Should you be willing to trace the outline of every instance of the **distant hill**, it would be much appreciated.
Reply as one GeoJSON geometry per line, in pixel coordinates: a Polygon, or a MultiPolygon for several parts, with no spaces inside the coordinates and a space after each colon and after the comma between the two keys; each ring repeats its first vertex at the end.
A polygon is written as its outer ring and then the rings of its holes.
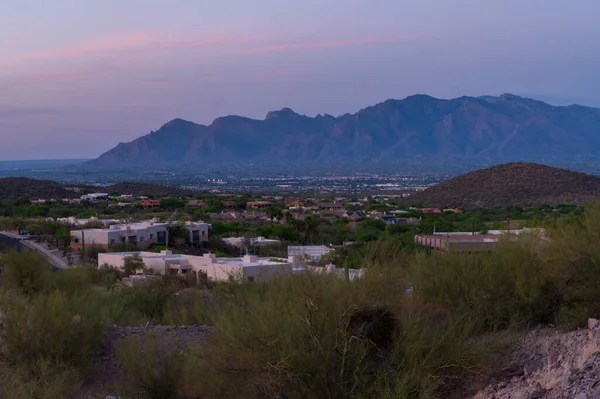
{"type": "Polygon", "coordinates": [[[78,198],[80,194],[68,190],[63,186],[58,183],[51,181],[30,179],[28,178],[0,178],[0,200],[21,198],[30,199],[78,198]]]}
{"type": "Polygon", "coordinates": [[[85,167],[103,170],[138,167],[155,168],[194,166],[211,167],[215,165],[231,163],[279,164],[292,165],[302,163],[326,163],[347,162],[357,165],[373,162],[390,162],[407,161],[424,163],[444,160],[460,163],[476,160],[486,164],[511,161],[528,161],[555,163],[600,156],[600,109],[578,106],[553,106],[543,102],[508,94],[499,96],[463,97],[448,100],[422,95],[414,95],[401,100],[389,100],[351,114],[335,117],[327,114],[310,117],[298,114],[288,108],[268,113],[263,121],[237,116],[218,117],[209,127],[178,119],[172,120],[157,130],[128,143],[121,143],[96,159],[85,163],[85,167]]]}
{"type": "Polygon", "coordinates": [[[0,200],[23,198],[26,199],[37,199],[78,198],[83,194],[66,189],[69,187],[78,187],[86,190],[90,192],[104,192],[111,193],[115,192],[124,195],[132,195],[137,196],[148,195],[159,195],[186,196],[193,195],[193,192],[177,187],[157,184],[132,182],[124,182],[104,187],[100,187],[81,185],[64,185],[51,181],[17,177],[12,177],[8,178],[0,178],[0,200]]]}
{"type": "Polygon", "coordinates": [[[23,170],[37,170],[54,169],[82,163],[83,162],[88,161],[88,159],[60,159],[56,160],[28,160],[6,161],[0,161],[0,171],[23,170]]]}
{"type": "Polygon", "coordinates": [[[518,206],[533,206],[542,204],[555,205],[562,203],[585,203],[593,200],[600,191],[600,178],[582,173],[531,163],[507,163],[464,174],[443,182],[425,190],[411,195],[405,202],[433,207],[449,206],[463,208],[490,208],[513,205],[518,206]]]}
{"type": "Polygon", "coordinates": [[[136,196],[151,195],[163,195],[184,196],[193,194],[192,192],[178,187],[148,183],[128,182],[124,182],[122,183],[118,183],[101,189],[109,193],[115,192],[124,195],[132,195],[136,196]]]}

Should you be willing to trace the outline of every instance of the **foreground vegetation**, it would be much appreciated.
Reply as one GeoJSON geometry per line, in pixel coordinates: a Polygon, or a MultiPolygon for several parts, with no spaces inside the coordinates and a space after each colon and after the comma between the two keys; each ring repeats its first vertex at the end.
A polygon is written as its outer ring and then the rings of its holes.
{"type": "Polygon", "coordinates": [[[78,268],[52,273],[43,260],[31,252],[0,254],[0,310],[2,317],[0,332],[0,398],[60,398],[72,396],[93,369],[94,362],[108,325],[136,326],[148,324],[213,326],[209,344],[182,351],[164,350],[156,340],[126,340],[119,346],[119,356],[125,367],[124,380],[109,391],[136,398],[266,398],[282,393],[289,398],[406,398],[451,397],[459,388],[468,391],[474,381],[484,381],[495,372],[497,355],[513,332],[549,322],[571,327],[583,324],[588,317],[600,316],[600,249],[595,245],[600,235],[600,205],[586,206],[584,216],[561,220],[547,229],[547,241],[525,236],[519,242],[505,242],[491,254],[465,255],[405,251],[402,242],[384,238],[371,241],[363,248],[362,261],[367,270],[364,279],[349,281],[332,276],[297,275],[259,283],[223,283],[200,289],[189,287],[172,276],[129,287],[122,283],[122,275],[115,271],[78,268]]]}

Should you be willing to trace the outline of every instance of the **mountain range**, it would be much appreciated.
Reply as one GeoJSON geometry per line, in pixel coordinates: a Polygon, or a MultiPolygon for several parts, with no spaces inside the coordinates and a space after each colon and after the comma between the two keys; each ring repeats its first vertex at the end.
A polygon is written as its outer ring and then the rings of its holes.
{"type": "Polygon", "coordinates": [[[317,163],[406,162],[431,160],[453,162],[478,161],[492,163],[511,161],[532,161],[548,163],[559,163],[600,156],[600,109],[576,105],[564,106],[553,106],[540,101],[508,94],[499,96],[463,97],[446,100],[423,95],[413,95],[401,100],[388,100],[353,113],[335,117],[327,114],[310,117],[298,114],[288,108],[268,113],[263,121],[237,116],[220,117],[207,126],[179,119],[172,120],[159,129],[127,143],[121,143],[96,159],[83,163],[85,167],[101,169],[125,169],[134,167],[161,168],[232,163],[288,164],[317,163]]]}

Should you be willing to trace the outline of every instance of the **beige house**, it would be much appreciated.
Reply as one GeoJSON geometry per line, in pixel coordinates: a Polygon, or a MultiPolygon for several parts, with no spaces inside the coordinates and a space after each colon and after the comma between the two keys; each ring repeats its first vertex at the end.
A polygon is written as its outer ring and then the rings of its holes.
{"type": "MultiPolygon", "coordinates": [[[[81,249],[83,245],[96,245],[106,248],[112,245],[123,243],[131,244],[141,250],[149,248],[152,244],[167,245],[169,223],[158,223],[151,221],[126,224],[117,224],[101,229],[95,229],[75,230],[71,231],[71,247],[77,250],[81,249]]],[[[211,225],[203,222],[188,222],[182,226],[189,231],[188,243],[195,244],[207,242],[209,238],[211,225]]]]}
{"type": "Polygon", "coordinates": [[[138,248],[145,249],[149,247],[153,244],[165,244],[166,240],[168,225],[167,223],[155,223],[151,221],[127,224],[117,224],[101,229],[95,229],[75,230],[71,231],[72,240],[70,245],[74,249],[81,249],[83,245],[96,245],[107,248],[111,245],[122,243],[126,243],[134,245],[138,248]]]}
{"type": "Polygon", "coordinates": [[[268,279],[280,274],[292,274],[292,264],[289,260],[275,261],[269,258],[261,258],[249,255],[239,258],[218,258],[213,254],[205,254],[201,256],[174,254],[170,251],[162,251],[161,253],[139,252],[105,253],[98,254],[98,264],[100,268],[105,267],[124,268],[126,259],[138,253],[144,264],[145,268],[149,269],[158,274],[192,274],[197,283],[212,281],[228,281],[228,280],[253,282],[268,279]]]}
{"type": "Polygon", "coordinates": [[[416,235],[414,239],[416,243],[439,251],[456,252],[484,252],[491,251],[500,242],[500,237],[495,235],[452,234],[446,235],[416,235]]]}

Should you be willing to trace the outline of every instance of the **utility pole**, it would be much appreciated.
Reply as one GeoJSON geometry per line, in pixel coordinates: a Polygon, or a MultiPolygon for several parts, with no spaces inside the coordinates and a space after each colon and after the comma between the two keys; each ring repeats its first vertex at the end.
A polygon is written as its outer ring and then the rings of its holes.
{"type": "Polygon", "coordinates": [[[86,258],[85,238],[85,230],[82,230],[81,236],[82,244],[82,260],[83,262],[86,258]]]}

